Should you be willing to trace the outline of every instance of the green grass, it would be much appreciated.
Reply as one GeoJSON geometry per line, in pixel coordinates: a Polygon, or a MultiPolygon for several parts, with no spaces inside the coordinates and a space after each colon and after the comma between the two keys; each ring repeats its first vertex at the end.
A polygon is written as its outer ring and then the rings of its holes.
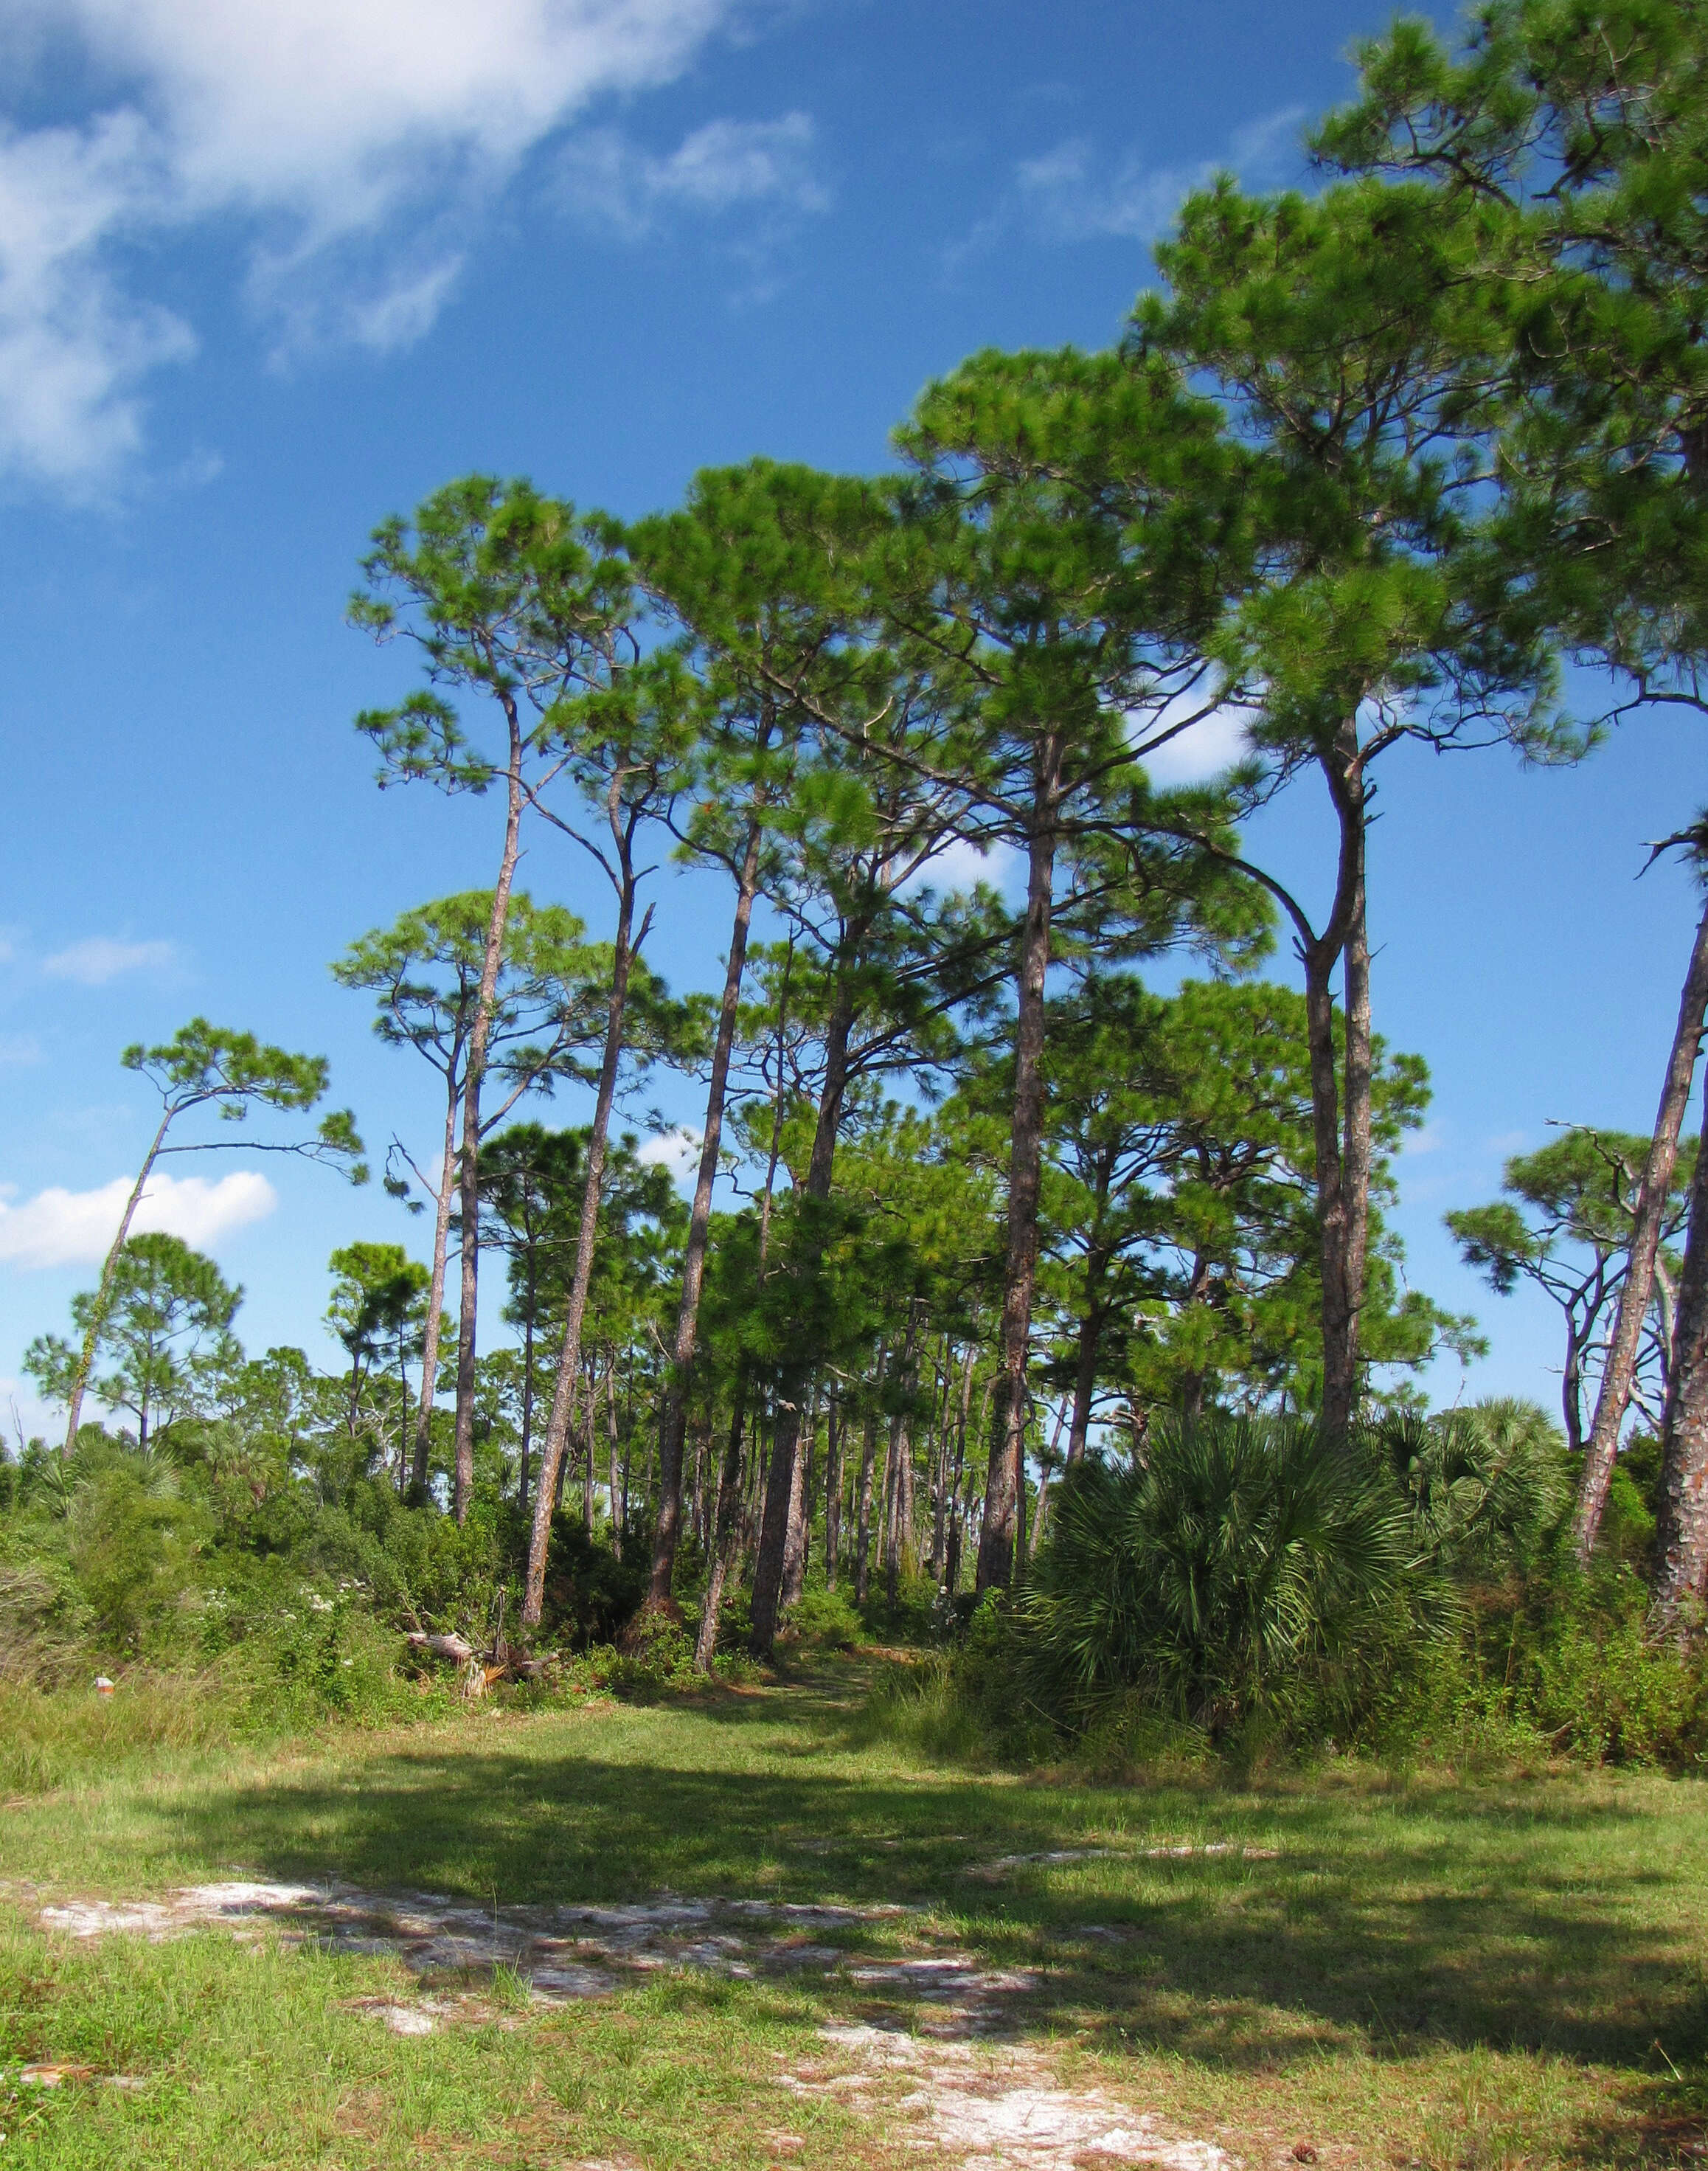
{"type": "MultiPolygon", "coordinates": [[[[932,1932],[1042,1979],[1020,2025],[1067,2079],[1092,2078],[1256,2164],[1283,2161],[1303,2137],[1329,2163],[1443,2167],[1687,2163],[1708,2147],[1708,1785],[1644,1776],[1565,1773],[1475,1782],[1347,1769],[1229,1785],[1123,1789],[937,1766],[862,1723],[857,1661],[771,1690],[689,1704],[490,1713],[275,1750],[155,1747],[0,1811],[0,2166],[571,2166],[592,2158],[654,2167],[920,2162],[881,2126],[784,2091],[775,2077],[814,2055],[821,2024],[883,2011],[853,1984],[719,1982],[688,1973],[541,2017],[501,1983],[491,2024],[398,2040],[350,2006],[408,1983],[398,1964],[201,1935],[173,1943],[75,1944],[29,1927],[32,1902],[55,1895],[141,1895],[222,1873],[426,1888],[502,1903],[688,1894],[917,1903],[932,1932]],[[94,2085],[19,2091],[19,2063],[53,2058],[147,2080],[134,2094],[94,2085]],[[979,1880],[966,1870],[1001,1856],[1082,1846],[1117,1852],[979,1880]],[[1276,1859],[1143,1857],[1144,1846],[1216,1840],[1280,1850],[1276,1859]]],[[[877,1950],[915,1931],[891,1918],[851,1935],[877,1950]]]]}

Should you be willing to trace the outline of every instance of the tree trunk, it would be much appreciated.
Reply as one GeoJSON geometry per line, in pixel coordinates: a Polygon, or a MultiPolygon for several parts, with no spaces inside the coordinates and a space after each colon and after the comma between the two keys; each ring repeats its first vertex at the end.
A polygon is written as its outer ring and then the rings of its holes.
{"type": "Polygon", "coordinates": [[[1700,1151],[1691,1187],[1685,1248],[1679,1283],[1672,1369],[1662,1423],[1662,1457],[1655,1547],[1653,1611],[1657,1625],[1670,1632],[1687,1626],[1690,1603],[1703,1599],[1708,1579],[1708,1150],[1700,1151]]]}
{"type": "Polygon", "coordinates": [[[1063,749],[1061,735],[1051,732],[1041,741],[1035,764],[1032,828],[1028,841],[1028,893],[1017,982],[1015,1076],[1009,1175],[1006,1257],[1000,1339],[1000,1371],[993,1399],[989,1465],[977,1571],[977,1591],[1012,1580],[1031,1311],[1037,1259],[1043,1107],[1041,1064],[1057,818],[1063,749]]]}
{"type": "Polygon", "coordinates": [[[74,1451],[80,1424],[81,1407],[106,1318],[113,1277],[138,1205],[175,1111],[169,1108],[163,1117],[123,1209],[118,1230],[105,1257],[88,1324],[67,1401],[68,1424],[63,1454],[68,1459],[74,1451]]]}
{"type": "Polygon", "coordinates": [[[1066,1466],[1072,1468],[1082,1460],[1086,1450],[1104,1317],[1103,1311],[1095,1297],[1090,1297],[1079,1329],[1074,1386],[1066,1457],[1066,1466]]]}
{"type": "Polygon", "coordinates": [[[615,1557],[621,1559],[624,1533],[624,1520],[619,1504],[618,1482],[619,1435],[616,1389],[617,1357],[613,1348],[606,1376],[607,1426],[608,1452],[608,1514],[611,1547],[615,1557]]]}
{"type": "Polygon", "coordinates": [[[1638,1361],[1681,1130],[1708,1012],[1708,909],[1705,909],[1695,937],[1651,1145],[1635,1203],[1627,1268],[1604,1368],[1582,1477],[1574,1536],[1581,1561],[1588,1562],[1599,1530],[1638,1361]]]}
{"type": "Polygon", "coordinates": [[[724,1589],[739,1538],[742,1512],[742,1454],[747,1387],[745,1367],[738,1367],[734,1389],[731,1424],[720,1474],[716,1529],[696,1641],[693,1664],[696,1671],[707,1675],[713,1670],[724,1589]]]}
{"type": "Polygon", "coordinates": [[[759,866],[762,831],[757,815],[749,818],[711,1068],[703,1141],[688,1234],[683,1281],[660,1434],[660,1496],[651,1574],[645,1605],[655,1611],[669,1599],[680,1532],[682,1469],[688,1398],[697,1338],[697,1320],[703,1288],[713,1192],[718,1168],[721,1126],[759,866]]]}
{"type": "MultiPolygon", "coordinates": [[[[779,1387],[753,1586],[752,1648],[756,1659],[768,1659],[774,1639],[782,1590],[803,1401],[810,1376],[809,1367],[796,1363],[785,1370],[779,1387]]],[[[848,1080],[848,1048],[853,1024],[853,991],[846,974],[838,977],[825,1045],[825,1069],[805,1191],[806,1219],[795,1234],[801,1256],[790,1271],[808,1285],[819,1266],[822,1239],[813,1221],[814,1210],[829,1200],[836,1144],[848,1080]]]]}
{"type": "MultiPolygon", "coordinates": [[[[864,1606],[868,1598],[872,1519],[873,1490],[878,1413],[875,1405],[868,1409],[864,1422],[857,1504],[855,1579],[855,1604],[864,1606]]],[[[881,1349],[875,1392],[881,1392],[884,1370],[884,1354],[881,1349]]]]}
{"type": "Polygon", "coordinates": [[[478,1177],[480,1095],[504,947],[511,891],[519,853],[523,743],[513,702],[505,700],[510,742],[505,844],[492,900],[480,978],[464,1066],[459,1176],[462,1260],[456,1392],[453,1511],[458,1525],[465,1521],[472,1491],[479,1206],[478,1177]]]}
{"type": "Polygon", "coordinates": [[[626,851],[623,861],[607,1031],[588,1147],[575,1267],[540,1467],[530,1541],[522,1622],[524,1630],[537,1628],[541,1616],[552,1503],[557,1490],[579,1380],[581,1333],[592,1268],[610,1117],[624,1045],[627,996],[633,959],[630,941],[635,886],[632,866],[626,851]]]}
{"type": "MultiPolygon", "coordinates": [[[[431,1443],[431,1421],[437,1389],[439,1346],[447,1268],[449,1224],[457,1172],[456,1114],[461,1091],[457,1053],[454,1048],[447,1068],[447,1105],[439,1184],[435,1205],[435,1229],[429,1300],[424,1334],[423,1369],[410,1479],[410,1488],[418,1497],[425,1495],[428,1482],[431,1443]]],[[[524,1422],[523,1470],[525,1492],[527,1449],[524,1422]]]]}
{"type": "Polygon", "coordinates": [[[827,1589],[833,1594],[837,1586],[840,1539],[842,1468],[838,1399],[833,1394],[828,1402],[827,1453],[825,1478],[826,1509],[825,1556],[827,1589]]]}
{"type": "Polygon", "coordinates": [[[1340,826],[1340,847],[1335,904],[1323,935],[1301,945],[1304,968],[1316,1166],[1323,1349],[1322,1427],[1329,1441],[1345,1440],[1357,1407],[1359,1329],[1368,1241],[1371,1136],[1371,1026],[1365,871],[1366,800],[1354,720],[1337,736],[1332,757],[1321,761],[1340,826]],[[1345,1107],[1343,1134],[1339,1108],[1341,1064],[1335,1038],[1331,977],[1336,962],[1345,956],[1345,1107]]]}
{"type": "Polygon", "coordinates": [[[529,1489],[529,1471],[533,1405],[534,1341],[534,1301],[532,1274],[530,1275],[527,1306],[523,1321],[523,1370],[519,1461],[518,1507],[525,1514],[527,1507],[529,1489]]]}

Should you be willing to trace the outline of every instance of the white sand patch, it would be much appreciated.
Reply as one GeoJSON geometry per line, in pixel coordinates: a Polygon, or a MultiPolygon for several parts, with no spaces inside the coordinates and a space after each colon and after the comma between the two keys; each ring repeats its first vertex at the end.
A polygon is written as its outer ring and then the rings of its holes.
{"type": "Polygon", "coordinates": [[[1079,2171],[1094,2158],[1159,2167],[1159,2171],[1232,2171],[1235,2161],[1214,2143],[1174,2135],[1155,2115],[1136,2110],[1099,2088],[1064,2089],[1039,2054],[1015,2045],[997,2050],[861,2026],[825,2028],[820,2035],[848,2064],[838,2072],[784,2076],[784,2083],[800,2095],[832,2094],[849,2109],[900,2125],[905,2146],[960,2164],[965,2171],[999,2171],[999,2167],[1028,2167],[1028,2171],[1079,2171]]]}

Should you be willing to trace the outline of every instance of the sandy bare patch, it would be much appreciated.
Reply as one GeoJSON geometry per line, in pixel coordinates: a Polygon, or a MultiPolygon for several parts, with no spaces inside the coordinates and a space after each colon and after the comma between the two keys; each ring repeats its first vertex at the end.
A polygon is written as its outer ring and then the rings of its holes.
{"type": "MultiPolygon", "coordinates": [[[[862,1953],[822,1939],[881,1924],[892,1930],[916,1911],[893,1904],[866,1907],[670,1896],[628,1905],[490,1907],[426,1893],[377,1894],[340,1884],[293,1884],[237,1880],[184,1888],[156,1900],[61,1900],[38,1908],[42,1928],[82,1939],[128,1933],[158,1942],[213,1927],[249,1938],[269,1930],[289,1941],[312,1940],[331,1950],[397,1957],[422,1981],[489,1979],[499,1966],[514,1972],[535,2002],[550,2005],[605,1996],[658,1970],[691,1970],[738,1980],[803,1974],[844,1980],[868,1991],[922,2004],[939,2032],[990,2032],[1001,2027],[1008,2011],[1039,1986],[1031,1971],[986,1967],[972,1954],[941,1943],[891,1954],[862,1953]]],[[[426,2033],[436,2021],[477,2016],[426,1998],[408,2005],[369,1999],[358,2005],[397,2032],[426,2033]]]]}
{"type": "Polygon", "coordinates": [[[1019,2045],[992,2046],[917,2036],[865,2026],[837,2026],[819,2031],[836,2064],[783,2076],[783,2085],[804,2096],[830,2096],[853,2111],[897,2125],[904,2145],[974,2171],[998,2171],[998,2167],[1026,2167],[1026,2171],[1080,2171],[1101,2158],[1122,2165],[1152,2165],[1162,2171],[1234,2171],[1234,2159],[1214,2143],[1178,2136],[1154,2114],[1138,2110],[1098,2088],[1065,2089],[1040,2054],[1019,2045]]]}

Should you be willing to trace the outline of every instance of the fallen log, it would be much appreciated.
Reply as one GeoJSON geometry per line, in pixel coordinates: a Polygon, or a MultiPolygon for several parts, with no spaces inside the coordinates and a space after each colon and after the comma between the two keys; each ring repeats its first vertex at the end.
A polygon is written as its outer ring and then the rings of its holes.
{"type": "Polygon", "coordinates": [[[445,1634],[411,1632],[405,1639],[410,1649],[426,1653],[434,1657],[448,1659],[464,1665],[475,1656],[474,1648],[461,1635],[454,1632],[445,1634]]]}

